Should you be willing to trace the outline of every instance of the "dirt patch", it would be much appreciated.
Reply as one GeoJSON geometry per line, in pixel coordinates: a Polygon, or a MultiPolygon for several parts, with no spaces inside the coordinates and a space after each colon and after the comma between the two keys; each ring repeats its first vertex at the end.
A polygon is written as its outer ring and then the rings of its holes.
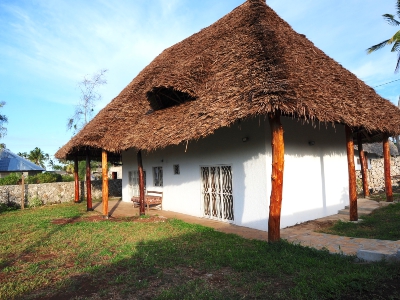
{"type": "Polygon", "coordinates": [[[50,222],[53,224],[60,225],[64,225],[77,223],[82,222],[102,222],[106,221],[111,222],[126,222],[149,223],[157,223],[164,222],[168,219],[167,218],[160,216],[138,217],[110,217],[107,219],[103,217],[105,216],[99,215],[95,215],[97,216],[84,217],[66,218],[54,219],[50,222]]]}
{"type": "Polygon", "coordinates": [[[312,220],[308,221],[288,227],[286,228],[291,228],[301,230],[309,230],[318,232],[319,231],[332,227],[338,220],[326,220],[322,221],[316,220],[312,220]]]}

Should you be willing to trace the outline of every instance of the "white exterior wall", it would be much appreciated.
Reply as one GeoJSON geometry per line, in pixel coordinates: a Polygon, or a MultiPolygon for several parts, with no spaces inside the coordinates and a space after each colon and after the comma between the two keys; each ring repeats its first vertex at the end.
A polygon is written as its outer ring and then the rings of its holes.
{"type": "MultiPolygon", "coordinates": [[[[221,128],[212,135],[204,139],[189,142],[185,153],[186,145],[172,146],[149,153],[142,152],[144,170],[147,175],[147,190],[160,190],[164,191],[163,209],[203,217],[200,166],[228,165],[232,166],[232,175],[234,210],[234,224],[263,230],[267,230],[269,209],[271,162],[270,130],[268,122],[262,117],[244,121],[229,128],[221,128]],[[163,166],[163,188],[153,187],[152,167],[163,166]],[[180,175],[173,175],[173,167],[177,163],[180,167],[180,175]],[[242,141],[243,136],[250,139],[246,142],[242,141]]],[[[332,128],[314,128],[309,125],[302,125],[294,119],[282,118],[285,134],[285,168],[281,228],[308,220],[336,213],[348,203],[348,184],[347,165],[344,130],[343,126],[337,126],[336,130],[332,128]],[[309,145],[308,141],[315,141],[314,147],[309,145]]],[[[136,151],[131,149],[122,153],[123,161],[123,201],[130,201],[130,191],[128,185],[128,171],[137,170],[136,151]]]]}

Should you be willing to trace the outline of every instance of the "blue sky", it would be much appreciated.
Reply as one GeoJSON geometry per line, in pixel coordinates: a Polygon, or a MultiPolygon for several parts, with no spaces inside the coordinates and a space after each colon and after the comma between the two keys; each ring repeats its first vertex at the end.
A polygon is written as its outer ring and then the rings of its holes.
{"type": "MultiPolygon", "coordinates": [[[[109,102],[147,65],[163,50],[211,24],[241,4],[245,0],[121,0],[117,1],[95,0],[88,1],[74,0],[0,0],[0,101],[5,101],[6,105],[0,112],[9,118],[7,136],[1,140],[13,152],[28,152],[37,147],[52,155],[71,138],[72,134],[66,130],[67,118],[72,116],[80,95],[77,85],[85,75],[90,75],[101,69],[108,69],[106,76],[108,83],[99,89],[103,99],[97,104],[96,113],[109,102]]],[[[318,47],[376,90],[380,95],[396,104],[400,91],[400,81],[378,87],[375,86],[400,78],[394,71],[397,55],[385,48],[367,56],[365,49],[390,37],[399,29],[385,23],[381,14],[388,13],[395,14],[395,0],[266,0],[269,5],[298,32],[304,34],[318,47]]]]}

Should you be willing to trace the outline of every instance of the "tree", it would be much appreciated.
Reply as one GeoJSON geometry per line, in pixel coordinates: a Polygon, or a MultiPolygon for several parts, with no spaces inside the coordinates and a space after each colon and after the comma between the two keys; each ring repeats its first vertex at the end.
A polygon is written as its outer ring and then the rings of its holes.
{"type": "MultiPolygon", "coordinates": [[[[400,152],[400,136],[396,136],[395,139],[396,144],[399,154],[400,152]]],[[[400,98],[399,96],[398,105],[399,110],[400,108],[400,98]]]]}
{"type": "Polygon", "coordinates": [[[86,75],[84,78],[78,85],[81,93],[80,99],[78,103],[75,108],[75,112],[73,116],[68,119],[67,126],[67,130],[73,130],[74,135],[83,128],[90,120],[92,118],[95,106],[95,103],[101,99],[101,96],[98,92],[98,88],[102,85],[108,83],[104,77],[108,69],[102,69],[91,76],[90,80],[86,75]]]}
{"type": "Polygon", "coordinates": [[[49,154],[44,153],[40,148],[36,147],[34,150],[30,151],[27,157],[27,159],[36,164],[44,168],[45,168],[45,162],[49,160],[50,159],[49,154]]]}
{"type": "MultiPolygon", "coordinates": [[[[386,40],[367,49],[367,53],[369,54],[378,50],[386,46],[387,45],[391,45],[393,44],[391,51],[392,52],[398,52],[398,57],[396,66],[395,71],[396,73],[399,69],[400,65],[400,30],[399,30],[389,39],[386,40]]],[[[396,20],[394,15],[390,14],[384,14],[383,17],[388,23],[389,24],[394,26],[398,26],[400,25],[400,21],[396,20]]],[[[400,18],[400,0],[397,0],[396,2],[397,17],[400,18]]]]}
{"type": "Polygon", "coordinates": [[[28,153],[26,152],[18,152],[17,155],[26,159],[28,159],[28,153]]]}
{"type": "MultiPolygon", "coordinates": [[[[7,130],[4,126],[4,124],[8,122],[7,116],[0,114],[0,138],[4,137],[6,135],[7,131],[7,130]]],[[[3,101],[1,101],[0,104],[0,108],[5,107],[3,106],[7,103],[3,101]]],[[[0,146],[0,150],[4,149],[6,147],[5,144],[1,143],[0,146]]]]}

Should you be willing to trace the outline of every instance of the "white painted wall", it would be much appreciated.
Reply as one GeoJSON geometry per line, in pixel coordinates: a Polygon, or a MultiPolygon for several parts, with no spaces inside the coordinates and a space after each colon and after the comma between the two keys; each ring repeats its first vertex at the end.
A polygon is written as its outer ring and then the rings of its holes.
{"type": "MultiPolygon", "coordinates": [[[[270,132],[268,121],[261,117],[244,121],[229,128],[221,128],[212,135],[204,139],[189,142],[186,153],[186,145],[172,146],[149,153],[143,152],[143,165],[147,175],[147,190],[164,190],[163,209],[203,217],[202,208],[200,166],[221,165],[232,165],[235,224],[267,231],[269,207],[271,165],[270,132]],[[164,188],[153,188],[152,167],[162,166],[164,175],[164,188]],[[173,167],[176,163],[180,165],[180,175],[173,175],[173,167]],[[249,137],[248,142],[242,142],[243,137],[249,137]]],[[[308,220],[336,213],[348,203],[348,180],[344,128],[338,125],[335,129],[328,127],[314,128],[310,125],[303,125],[297,121],[287,118],[282,118],[285,134],[285,161],[284,184],[281,228],[308,220]],[[308,141],[314,141],[316,145],[310,146],[308,141]]],[[[137,169],[136,152],[132,149],[123,153],[123,201],[129,201],[131,196],[128,186],[128,172],[137,169]]]]}

